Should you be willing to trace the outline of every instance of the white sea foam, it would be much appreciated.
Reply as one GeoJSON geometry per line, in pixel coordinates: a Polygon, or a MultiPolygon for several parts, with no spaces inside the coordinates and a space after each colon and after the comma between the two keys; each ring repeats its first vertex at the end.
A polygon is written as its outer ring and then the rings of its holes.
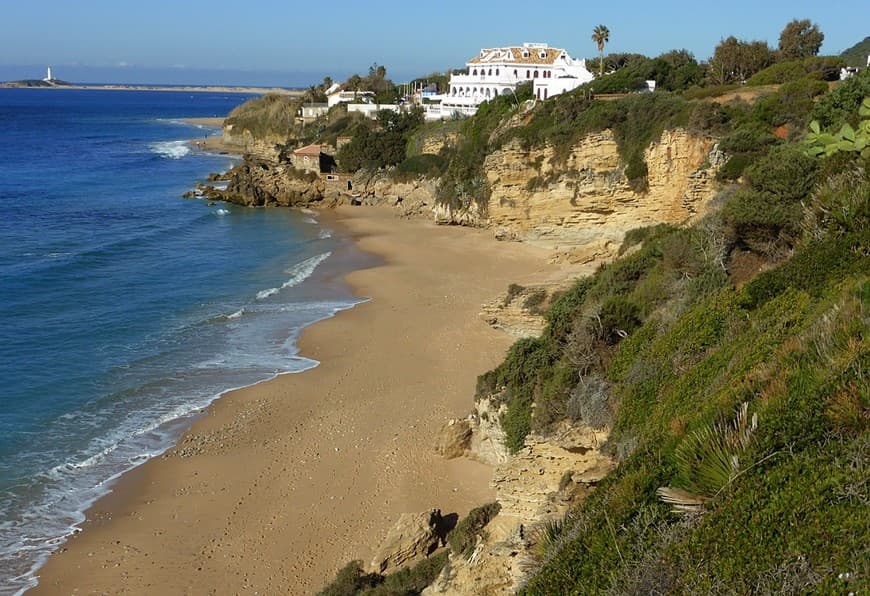
{"type": "Polygon", "coordinates": [[[245,312],[245,310],[246,309],[242,308],[231,314],[226,317],[228,319],[237,319],[241,317],[245,312]]]}
{"type": "Polygon", "coordinates": [[[305,217],[307,218],[303,218],[303,222],[306,223],[310,224],[315,225],[319,222],[318,221],[312,217],[305,217]]]}
{"type": "Polygon", "coordinates": [[[328,239],[332,237],[332,231],[324,228],[325,229],[320,230],[319,235],[318,234],[319,239],[328,239]]]}
{"type": "Polygon", "coordinates": [[[280,288],[269,288],[261,291],[256,294],[256,300],[262,300],[276,294],[280,291],[280,288]]]}
{"type": "Polygon", "coordinates": [[[220,208],[215,211],[215,214],[221,216],[227,215],[231,212],[227,209],[224,208],[220,208]]]}
{"type": "Polygon", "coordinates": [[[290,278],[279,287],[266,289],[258,292],[256,296],[257,300],[262,300],[276,294],[283,289],[295,286],[301,283],[313,274],[318,265],[331,256],[332,252],[326,252],[305,260],[284,271],[290,275],[290,278]]]}
{"type": "Polygon", "coordinates": [[[181,140],[177,141],[168,141],[149,144],[149,147],[151,151],[167,159],[180,159],[190,153],[190,148],[187,141],[181,140]]]}

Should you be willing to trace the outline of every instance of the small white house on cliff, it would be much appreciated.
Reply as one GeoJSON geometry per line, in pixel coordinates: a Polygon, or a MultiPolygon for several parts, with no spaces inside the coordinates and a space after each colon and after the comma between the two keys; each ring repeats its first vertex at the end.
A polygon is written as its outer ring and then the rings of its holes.
{"type": "Polygon", "coordinates": [[[525,43],[521,46],[482,49],[479,55],[467,62],[465,72],[451,75],[448,92],[442,97],[441,110],[444,114],[457,113],[472,116],[482,102],[513,92],[519,84],[532,81],[534,97],[540,101],[571,90],[595,78],[586,67],[585,60],[572,58],[565,49],[549,47],[546,43],[525,43]]]}

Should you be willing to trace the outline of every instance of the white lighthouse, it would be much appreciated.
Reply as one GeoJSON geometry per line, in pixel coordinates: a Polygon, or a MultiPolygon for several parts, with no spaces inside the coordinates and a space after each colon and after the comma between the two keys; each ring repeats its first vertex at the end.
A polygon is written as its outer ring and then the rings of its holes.
{"type": "Polygon", "coordinates": [[[47,76],[42,80],[45,82],[51,82],[53,79],[51,70],[51,66],[47,67],[47,76]]]}

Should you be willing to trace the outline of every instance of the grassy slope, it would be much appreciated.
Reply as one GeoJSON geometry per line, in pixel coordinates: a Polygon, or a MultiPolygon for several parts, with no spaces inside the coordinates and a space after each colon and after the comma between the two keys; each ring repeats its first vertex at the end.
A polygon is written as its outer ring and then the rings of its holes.
{"type": "MultiPolygon", "coordinates": [[[[870,183],[864,159],[840,154],[814,167],[787,145],[757,158],[741,190],[727,198],[722,212],[689,229],[658,228],[638,231],[626,240],[642,247],[569,291],[548,315],[550,324],[541,339],[518,344],[499,368],[481,378],[480,394],[494,393],[509,405],[503,424],[515,449],[530,427],[545,431],[552,422],[566,416],[584,419],[600,396],[584,387],[606,387],[604,408],[614,429],[607,447],[621,464],[567,520],[526,589],[526,594],[771,593],[860,593],[870,587],[867,457],[870,444],[870,326],[870,183]],[[680,515],[656,496],[659,487],[689,488],[711,465],[699,452],[690,466],[685,463],[686,446],[706,431],[730,420],[743,402],[759,422],[750,445],[740,456],[740,473],[710,492],[702,514],[680,515]],[[718,272],[750,244],[772,268],[739,287],[718,272]],[[763,210],[747,208],[747,199],[769,202],[763,210]]],[[[821,103],[821,110],[841,109],[863,81],[821,103]]]]}
{"type": "MultiPolygon", "coordinates": [[[[634,231],[625,241],[631,252],[565,293],[547,314],[548,326],[540,338],[518,341],[500,366],[479,378],[478,394],[508,405],[502,422],[510,449],[519,449],[530,430],[545,432],[563,418],[614,428],[607,448],[621,464],[579,508],[569,513],[525,591],[529,594],[589,593],[858,593],[870,587],[867,459],[870,415],[870,333],[870,181],[865,160],[848,153],[817,161],[804,155],[800,145],[768,139],[770,127],[784,121],[797,128],[813,116],[835,130],[843,120],[855,120],[859,98],[870,94],[870,76],[863,75],[814,102],[779,91],[753,109],[731,113],[729,142],[748,156],[742,184],[732,186],[720,200],[721,210],[690,228],[659,227],[634,231]],[[707,431],[729,422],[743,403],[759,421],[752,440],[739,456],[739,473],[707,493],[703,514],[680,515],[658,498],[659,487],[689,488],[712,469],[712,459],[688,448],[707,431]],[[768,269],[748,281],[725,274],[749,254],[768,269]]],[[[520,134],[539,136],[534,127],[520,134]]]]}

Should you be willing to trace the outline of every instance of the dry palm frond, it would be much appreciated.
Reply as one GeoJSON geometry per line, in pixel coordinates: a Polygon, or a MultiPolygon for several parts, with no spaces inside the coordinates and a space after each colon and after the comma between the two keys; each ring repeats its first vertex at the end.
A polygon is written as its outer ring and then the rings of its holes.
{"type": "Polygon", "coordinates": [[[708,499],[678,488],[666,487],[660,487],[656,492],[662,502],[672,505],[675,510],[682,513],[692,513],[700,511],[708,499]]]}

